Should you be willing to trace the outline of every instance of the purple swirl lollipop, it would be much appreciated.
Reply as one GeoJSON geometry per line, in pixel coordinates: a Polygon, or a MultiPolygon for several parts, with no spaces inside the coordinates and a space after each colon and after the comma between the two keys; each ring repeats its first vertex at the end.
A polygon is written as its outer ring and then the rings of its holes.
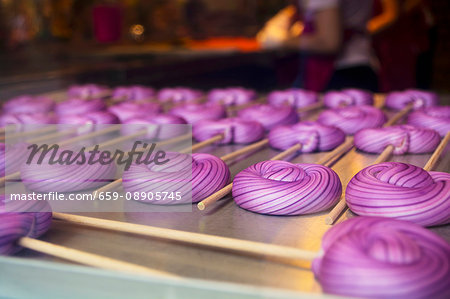
{"type": "Polygon", "coordinates": [[[72,115],[76,115],[88,113],[96,111],[102,111],[106,109],[106,105],[102,99],[93,99],[88,101],[81,99],[77,98],[73,98],[57,104],[55,110],[56,114],[59,116],[72,115]]]}
{"type": "Polygon", "coordinates": [[[422,110],[415,111],[410,114],[408,118],[408,123],[415,126],[420,127],[436,130],[443,138],[450,130],[450,106],[442,106],[440,107],[432,107],[426,108],[422,110]]]}
{"type": "Polygon", "coordinates": [[[199,99],[204,95],[201,91],[193,89],[182,87],[175,87],[173,88],[164,88],[159,91],[157,95],[158,100],[162,102],[169,102],[171,101],[176,103],[181,102],[191,102],[195,100],[199,99]]]}
{"type": "Polygon", "coordinates": [[[413,101],[413,109],[417,110],[422,108],[434,106],[438,105],[438,97],[437,93],[425,91],[413,89],[409,89],[402,92],[393,92],[389,93],[386,97],[385,102],[386,107],[396,110],[400,110],[413,101]]]}
{"type": "Polygon", "coordinates": [[[316,278],[320,283],[324,292],[348,297],[369,298],[448,298],[450,294],[450,245],[443,239],[434,233],[410,222],[378,217],[355,217],[334,226],[326,232],[322,240],[322,255],[313,261],[312,268],[316,278]]]}
{"type": "Polygon", "coordinates": [[[56,123],[56,119],[53,115],[44,113],[25,113],[21,114],[7,114],[0,116],[0,127],[4,127],[10,125],[15,125],[15,131],[22,131],[26,129],[31,129],[31,124],[34,129],[41,127],[40,125],[52,124],[56,123]]]}
{"type": "Polygon", "coordinates": [[[149,87],[142,86],[136,85],[132,85],[134,86],[120,86],[115,88],[112,93],[112,99],[114,100],[129,101],[137,101],[148,100],[154,98],[156,94],[154,89],[149,87]]]}
{"type": "Polygon", "coordinates": [[[233,87],[229,88],[225,88],[221,89],[219,88],[211,90],[208,94],[208,101],[211,102],[221,104],[227,106],[236,105],[240,105],[248,103],[256,99],[257,94],[254,90],[242,88],[243,87],[233,87]]]}
{"type": "Polygon", "coordinates": [[[282,126],[277,127],[271,130],[268,136],[270,145],[274,148],[281,150],[286,150],[296,144],[301,143],[302,147],[299,152],[306,153],[317,151],[328,151],[333,149],[345,141],[345,133],[340,129],[335,127],[323,125],[317,122],[305,121],[307,122],[301,122],[294,125],[282,126]]]}
{"type": "Polygon", "coordinates": [[[227,118],[213,121],[211,120],[205,120],[197,122],[193,128],[193,137],[198,141],[202,141],[207,140],[219,134],[224,134],[224,138],[220,141],[218,141],[218,144],[231,144],[229,143],[243,144],[252,143],[261,140],[264,136],[264,128],[259,122],[237,118],[227,118]]]}
{"type": "Polygon", "coordinates": [[[318,118],[318,122],[330,126],[335,126],[339,128],[349,135],[352,135],[362,129],[369,128],[374,128],[381,127],[386,121],[386,117],[380,109],[370,106],[353,106],[349,107],[337,108],[330,110],[326,110],[321,113],[318,118]]]}
{"type": "Polygon", "coordinates": [[[227,165],[219,158],[209,154],[195,153],[190,155],[175,153],[165,153],[170,162],[158,166],[153,163],[148,165],[140,164],[141,165],[133,164],[128,171],[124,171],[122,184],[125,191],[133,193],[138,192],[179,192],[179,200],[144,200],[144,202],[166,205],[191,203],[198,202],[221,189],[229,182],[230,172],[227,165]]]}
{"type": "Polygon", "coordinates": [[[26,114],[44,113],[48,113],[53,109],[54,105],[54,101],[49,98],[41,96],[36,96],[24,95],[17,97],[13,98],[4,103],[3,108],[3,112],[6,114],[21,114],[28,113],[26,114]]]}
{"type": "Polygon", "coordinates": [[[325,106],[331,108],[337,108],[341,106],[350,106],[373,105],[373,96],[371,92],[365,90],[355,89],[345,89],[341,91],[330,91],[326,93],[323,98],[325,106]]]}
{"type": "Polygon", "coordinates": [[[350,181],[346,190],[346,201],[350,209],[358,215],[367,216],[380,216],[400,219],[410,221],[423,226],[432,226],[450,223],[450,174],[446,173],[432,172],[428,172],[416,166],[408,164],[395,162],[386,162],[367,167],[356,174],[350,181]]]}
{"type": "Polygon", "coordinates": [[[0,213],[0,255],[9,255],[18,252],[21,248],[16,244],[19,239],[23,237],[27,237],[31,235],[32,231],[35,221],[33,215],[29,214],[21,213],[0,213]]]}
{"type": "Polygon", "coordinates": [[[244,209],[261,214],[280,215],[295,215],[308,214],[323,211],[333,206],[339,199],[342,192],[342,186],[338,175],[330,168],[321,165],[313,164],[295,164],[284,161],[264,161],[255,164],[247,168],[236,175],[233,181],[232,194],[237,205],[244,209]]]}
{"type": "Polygon", "coordinates": [[[107,87],[101,85],[93,84],[85,84],[83,85],[73,85],[68,88],[68,92],[67,93],[69,98],[77,98],[84,99],[100,97],[104,96],[110,93],[110,89],[107,87]]]}
{"type": "MultiPolygon", "coordinates": [[[[116,167],[114,163],[101,163],[97,161],[99,157],[94,157],[93,162],[87,162],[87,158],[75,152],[71,160],[75,160],[73,164],[50,164],[51,155],[47,154],[39,164],[40,155],[35,155],[30,164],[23,164],[20,169],[22,182],[29,190],[37,192],[72,192],[97,188],[110,182],[114,181],[114,177],[116,172],[116,167]]],[[[57,159],[66,150],[74,151],[72,149],[64,148],[60,148],[56,154],[57,159]]]]}
{"type": "Polygon", "coordinates": [[[0,197],[0,214],[14,214],[18,213],[22,214],[26,214],[34,216],[35,223],[32,228],[29,237],[36,238],[42,236],[50,227],[52,220],[52,211],[51,207],[47,201],[43,200],[38,201],[34,200],[11,200],[10,196],[6,196],[2,194],[0,197]]]}
{"type": "Polygon", "coordinates": [[[258,121],[263,125],[266,130],[270,130],[277,126],[284,125],[294,124],[298,122],[299,118],[296,111],[293,107],[287,106],[279,106],[277,107],[269,105],[263,104],[259,104],[241,110],[238,112],[238,116],[243,119],[250,120],[258,121]]]}
{"type": "Polygon", "coordinates": [[[175,115],[159,114],[152,115],[132,118],[125,120],[121,127],[121,131],[122,135],[129,135],[135,133],[140,130],[147,130],[147,132],[144,136],[144,138],[149,139],[154,139],[163,140],[173,138],[181,135],[187,133],[187,126],[182,126],[183,124],[187,124],[185,120],[175,115]]]}
{"type": "Polygon", "coordinates": [[[0,143],[0,175],[1,177],[17,172],[20,168],[25,162],[28,156],[28,148],[29,144],[25,143],[10,144],[0,143]]]}
{"type": "Polygon", "coordinates": [[[304,107],[318,102],[318,95],[316,92],[302,89],[291,88],[293,89],[272,91],[267,97],[269,105],[278,106],[282,106],[288,104],[293,107],[298,108],[304,107]]]}
{"type": "Polygon", "coordinates": [[[161,107],[159,103],[151,102],[124,102],[112,106],[108,108],[108,111],[116,115],[122,122],[128,119],[136,117],[143,117],[160,113],[162,111],[161,107]]]}
{"type": "Polygon", "coordinates": [[[354,137],[354,145],[360,150],[371,153],[380,153],[389,145],[394,145],[394,149],[393,154],[398,155],[402,155],[408,153],[415,154],[428,153],[434,151],[440,142],[440,135],[434,130],[420,128],[408,125],[398,125],[384,128],[363,129],[356,133],[354,137]]]}
{"type": "Polygon", "coordinates": [[[214,103],[196,104],[190,103],[192,104],[186,104],[174,107],[170,112],[172,114],[180,117],[186,120],[189,124],[194,124],[202,120],[217,120],[226,117],[226,112],[223,106],[214,103]]]}

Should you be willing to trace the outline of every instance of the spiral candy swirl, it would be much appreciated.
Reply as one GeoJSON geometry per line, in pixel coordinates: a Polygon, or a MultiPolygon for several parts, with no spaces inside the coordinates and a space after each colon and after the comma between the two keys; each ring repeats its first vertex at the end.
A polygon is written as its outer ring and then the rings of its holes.
{"type": "Polygon", "coordinates": [[[408,153],[416,154],[433,152],[440,142],[440,136],[436,131],[428,129],[423,129],[408,125],[398,125],[384,128],[363,129],[356,133],[354,137],[354,145],[360,150],[371,153],[380,153],[389,145],[393,145],[394,149],[393,153],[396,155],[402,155],[408,153]]]}
{"type": "Polygon", "coordinates": [[[120,86],[115,88],[112,93],[112,99],[114,100],[131,101],[135,101],[148,100],[154,97],[155,97],[155,91],[153,88],[142,86],[136,85],[132,85],[134,86],[120,86]]]}
{"type": "Polygon", "coordinates": [[[317,151],[328,151],[333,149],[345,141],[345,133],[338,128],[329,126],[322,125],[317,122],[305,121],[307,122],[301,122],[294,125],[277,127],[271,130],[268,136],[270,145],[275,148],[281,150],[285,150],[296,144],[302,144],[302,147],[299,152],[306,153],[317,151]]]}
{"type": "Polygon", "coordinates": [[[56,106],[55,111],[58,116],[73,115],[83,114],[92,112],[97,111],[102,111],[106,109],[106,106],[102,99],[93,99],[88,101],[81,99],[77,98],[73,98],[64,102],[58,103],[56,106]]]}
{"type": "Polygon", "coordinates": [[[34,97],[29,95],[21,95],[23,96],[16,97],[8,100],[3,106],[3,112],[7,114],[15,113],[20,114],[25,113],[29,114],[40,113],[48,113],[53,109],[54,105],[54,101],[48,97],[38,96],[34,97]]]}
{"type": "Polygon", "coordinates": [[[436,93],[432,92],[425,91],[413,89],[409,89],[402,92],[393,92],[389,93],[386,97],[385,102],[386,107],[396,110],[401,110],[407,105],[412,102],[413,104],[413,109],[418,109],[426,107],[436,106],[438,103],[438,97],[436,93]]]}
{"type": "Polygon", "coordinates": [[[312,104],[318,102],[318,96],[316,92],[302,89],[291,88],[293,89],[272,91],[267,98],[270,105],[277,106],[281,106],[287,103],[291,106],[298,108],[304,107],[312,104]]]}
{"type": "Polygon", "coordinates": [[[224,187],[228,183],[230,176],[230,172],[226,164],[220,159],[212,155],[197,153],[190,155],[174,153],[167,153],[167,158],[170,159],[169,163],[163,165],[157,166],[153,163],[149,165],[142,165],[133,164],[128,171],[125,171],[123,175],[123,186],[125,191],[133,193],[138,192],[181,192],[181,199],[177,201],[170,200],[162,201],[151,201],[151,203],[160,204],[173,204],[194,203],[200,201],[224,187]]]}
{"type": "Polygon", "coordinates": [[[439,133],[441,137],[445,137],[446,133],[450,131],[450,106],[443,106],[441,107],[432,107],[426,108],[422,110],[415,111],[410,114],[408,118],[408,123],[420,127],[427,128],[435,130],[439,133]]]}
{"type": "Polygon", "coordinates": [[[373,105],[373,96],[371,92],[363,90],[357,89],[345,89],[341,91],[330,91],[325,94],[323,99],[326,107],[333,108],[337,108],[341,106],[354,106],[369,105],[373,105]]]}
{"type": "Polygon", "coordinates": [[[263,125],[266,130],[270,130],[277,126],[282,125],[286,125],[293,124],[299,121],[299,118],[296,111],[292,107],[288,106],[281,106],[275,107],[270,105],[260,104],[243,109],[238,112],[238,116],[243,119],[250,120],[258,121],[263,125]]]}
{"type": "MultiPolygon", "coordinates": [[[[41,113],[26,113],[22,114],[7,114],[0,116],[0,127],[4,127],[10,125],[15,125],[17,131],[21,131],[32,128],[28,125],[39,125],[52,124],[56,123],[56,119],[53,115],[49,114],[41,113]]],[[[40,126],[33,126],[34,130],[35,128],[40,126]]]]}
{"type": "Polygon", "coordinates": [[[386,117],[381,110],[371,106],[353,106],[349,107],[346,107],[323,111],[318,118],[318,122],[330,126],[335,126],[339,128],[349,135],[353,135],[361,129],[381,127],[386,121],[386,117]]]}
{"type": "Polygon", "coordinates": [[[82,85],[72,85],[72,86],[68,88],[68,97],[73,98],[87,99],[105,95],[110,92],[110,89],[107,87],[95,84],[86,84],[82,85]]]}
{"type": "Polygon", "coordinates": [[[226,106],[237,105],[242,105],[250,102],[256,99],[257,94],[254,90],[242,88],[243,87],[230,87],[232,88],[216,89],[211,90],[208,94],[208,101],[211,102],[221,104],[226,106]]]}
{"type": "Polygon", "coordinates": [[[336,225],[326,232],[322,240],[323,255],[313,261],[312,268],[315,275],[325,292],[339,295],[363,298],[448,298],[450,294],[449,284],[450,270],[450,245],[434,233],[410,222],[378,217],[356,217],[336,225]]]}
{"type": "Polygon", "coordinates": [[[340,198],[342,191],[342,186],[338,176],[332,169],[321,165],[313,164],[294,164],[284,161],[264,161],[255,164],[237,174],[233,181],[232,193],[236,204],[243,208],[257,213],[275,215],[297,215],[313,213],[326,210],[334,205],[340,198]]]}
{"type": "Polygon", "coordinates": [[[264,128],[258,121],[250,121],[237,118],[227,118],[214,121],[208,120],[199,121],[193,128],[193,136],[198,141],[203,141],[211,138],[219,134],[223,134],[224,138],[220,141],[218,141],[218,144],[227,144],[234,143],[241,144],[252,143],[262,139],[264,136],[264,128]]]}
{"type": "Polygon", "coordinates": [[[450,223],[450,215],[448,212],[450,209],[450,174],[437,172],[428,172],[416,166],[408,164],[395,162],[386,162],[367,167],[356,174],[350,181],[346,190],[346,201],[350,209],[358,215],[367,216],[380,216],[400,219],[410,221],[423,226],[430,226],[450,223]]]}
{"type": "Polygon", "coordinates": [[[223,106],[214,103],[196,104],[190,103],[192,104],[186,104],[175,107],[169,112],[172,114],[178,116],[186,120],[187,123],[194,124],[201,120],[217,120],[226,117],[226,112],[223,106]]]}
{"type": "Polygon", "coordinates": [[[108,108],[108,111],[114,114],[119,118],[121,122],[123,122],[131,118],[140,117],[146,117],[150,115],[158,114],[162,111],[161,107],[159,103],[151,102],[122,102],[122,103],[114,105],[108,108]]]}
{"type": "Polygon", "coordinates": [[[202,97],[203,93],[201,91],[193,89],[181,87],[177,87],[173,88],[165,88],[160,90],[157,95],[158,100],[162,102],[166,102],[171,101],[176,103],[179,102],[190,102],[194,100],[196,100],[202,97]]]}
{"type": "Polygon", "coordinates": [[[187,126],[183,126],[181,125],[186,124],[186,120],[174,115],[158,114],[153,115],[131,118],[123,122],[123,124],[121,127],[121,132],[123,135],[127,135],[135,133],[137,131],[147,129],[149,133],[145,134],[145,138],[150,139],[154,139],[163,140],[179,136],[183,134],[187,133],[187,126]]]}

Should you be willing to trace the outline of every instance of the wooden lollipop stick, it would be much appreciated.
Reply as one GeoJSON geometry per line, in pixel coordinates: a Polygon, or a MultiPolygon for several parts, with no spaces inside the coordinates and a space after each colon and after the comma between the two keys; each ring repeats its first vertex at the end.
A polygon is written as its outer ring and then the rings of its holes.
{"type": "MultiPolygon", "coordinates": [[[[450,140],[450,132],[448,132],[435,150],[426,164],[423,169],[427,171],[431,171],[435,166],[437,162],[450,140]]],[[[347,208],[345,200],[345,194],[343,194],[341,199],[339,203],[335,206],[331,212],[330,212],[325,220],[326,224],[330,225],[334,223],[347,208]]],[[[394,146],[390,145],[385,148],[385,149],[380,155],[375,162],[370,165],[381,163],[387,160],[394,150],[394,146]]]]}
{"type": "Polygon", "coordinates": [[[21,246],[36,251],[74,262],[99,268],[136,274],[141,274],[169,278],[179,278],[178,276],[165,272],[152,269],[142,266],[94,254],[58,245],[27,237],[23,237],[17,242],[21,246]]]}
{"type": "Polygon", "coordinates": [[[57,130],[56,126],[45,126],[45,127],[34,130],[27,131],[14,133],[8,134],[8,138],[17,138],[26,137],[31,135],[35,135],[55,131],[57,130]]]}
{"type": "Polygon", "coordinates": [[[337,147],[335,149],[328,153],[317,162],[317,164],[321,164],[327,166],[327,167],[333,163],[338,158],[342,155],[350,150],[353,146],[354,137],[353,136],[349,136],[344,143],[337,147]]]}
{"type": "Polygon", "coordinates": [[[182,153],[186,153],[200,149],[213,144],[216,142],[223,140],[223,139],[225,135],[223,133],[214,136],[208,139],[201,142],[195,144],[191,147],[187,149],[179,151],[182,153]]]}
{"type": "Polygon", "coordinates": [[[450,140],[450,130],[441,141],[440,143],[426,164],[423,168],[424,170],[429,171],[433,170],[437,163],[439,159],[450,140]]]}
{"type": "Polygon", "coordinates": [[[403,109],[398,112],[383,125],[383,127],[387,127],[392,125],[396,123],[401,119],[412,111],[414,107],[414,103],[410,103],[403,108],[403,109]]]}
{"type": "Polygon", "coordinates": [[[55,139],[61,137],[76,133],[78,129],[76,128],[72,128],[74,129],[70,129],[63,131],[59,131],[52,134],[41,136],[27,140],[28,143],[37,143],[44,142],[55,139]]]}
{"type": "Polygon", "coordinates": [[[197,233],[150,226],[89,217],[76,215],[56,213],[54,211],[53,218],[76,224],[103,229],[110,230],[163,239],[186,243],[247,253],[260,256],[268,256],[280,258],[284,258],[311,261],[320,254],[312,251],[303,250],[291,247],[250,241],[197,233]]]}
{"type": "MultiPolygon", "coordinates": [[[[329,225],[333,224],[345,211],[347,208],[345,198],[345,191],[344,191],[339,202],[329,213],[325,219],[325,224],[329,225]]],[[[378,164],[387,161],[391,156],[395,148],[393,145],[388,145],[383,151],[371,165],[378,164]]]]}
{"type": "Polygon", "coordinates": [[[311,111],[323,108],[324,106],[324,104],[321,100],[320,102],[314,103],[307,106],[302,107],[297,109],[298,114],[299,113],[302,113],[311,111]]]}
{"type": "Polygon", "coordinates": [[[267,145],[269,142],[269,140],[268,139],[264,139],[260,141],[247,146],[240,149],[231,153],[225,155],[219,158],[225,162],[229,161],[239,156],[247,153],[260,148],[267,145]]]}
{"type": "MultiPolygon", "coordinates": [[[[232,182],[215,193],[209,196],[197,204],[197,206],[199,210],[203,210],[210,205],[224,197],[226,195],[230,193],[232,189],[232,182]]],[[[297,144],[282,152],[275,156],[271,159],[269,160],[279,160],[291,155],[296,152],[302,148],[302,144],[297,144]]]]}
{"type": "Polygon", "coordinates": [[[120,129],[120,125],[112,125],[102,129],[93,132],[82,135],[59,142],[57,144],[61,146],[73,143],[91,138],[99,136],[117,131],[120,129]]]}

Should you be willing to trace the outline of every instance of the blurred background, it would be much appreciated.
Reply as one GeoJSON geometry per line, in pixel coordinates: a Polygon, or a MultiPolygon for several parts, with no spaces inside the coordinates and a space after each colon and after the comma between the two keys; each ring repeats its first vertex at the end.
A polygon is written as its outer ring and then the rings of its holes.
{"type": "MultiPolygon", "coordinates": [[[[264,91],[292,86],[298,78],[303,54],[296,48],[261,44],[261,31],[281,10],[296,2],[281,0],[126,0],[107,1],[97,0],[0,0],[0,97],[5,98],[23,92],[41,92],[62,88],[74,83],[100,83],[112,86],[122,84],[143,84],[158,87],[181,85],[205,89],[224,86],[238,85],[264,91]]],[[[450,0],[421,1],[417,0],[374,0],[371,4],[371,19],[375,21],[367,27],[371,37],[372,49],[378,59],[374,68],[378,76],[377,89],[382,92],[415,87],[446,92],[450,91],[450,29],[448,17],[450,13],[450,0]],[[390,7],[394,2],[397,7],[394,13],[390,7]]],[[[297,28],[300,36],[303,29],[302,25],[297,28]]]]}

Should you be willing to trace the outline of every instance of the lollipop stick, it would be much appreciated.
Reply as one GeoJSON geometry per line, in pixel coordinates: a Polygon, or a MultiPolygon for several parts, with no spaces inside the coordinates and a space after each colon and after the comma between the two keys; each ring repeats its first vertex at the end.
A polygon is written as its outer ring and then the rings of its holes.
{"type": "Polygon", "coordinates": [[[208,139],[198,143],[194,145],[190,148],[183,150],[179,151],[182,153],[185,153],[197,150],[213,144],[223,139],[224,138],[224,134],[218,134],[208,139]]]}
{"type": "Polygon", "coordinates": [[[308,251],[285,246],[270,244],[210,235],[149,226],[110,220],[101,219],[83,216],[57,213],[53,212],[53,218],[80,225],[88,226],[103,229],[110,230],[163,239],[223,249],[247,253],[262,256],[260,255],[282,258],[305,260],[310,261],[319,255],[317,252],[308,251]]]}
{"type": "Polygon", "coordinates": [[[86,134],[75,137],[58,143],[60,146],[69,144],[88,139],[106,134],[117,131],[120,129],[120,125],[115,125],[117,126],[109,126],[106,128],[99,130],[86,134]]]}
{"type": "Polygon", "coordinates": [[[178,278],[177,276],[161,271],[151,269],[143,266],[137,265],[90,253],[58,245],[27,237],[23,237],[17,242],[21,246],[36,251],[57,257],[82,264],[104,269],[126,272],[136,274],[142,274],[170,278],[178,278]]]}
{"type": "Polygon", "coordinates": [[[426,164],[423,169],[427,171],[429,171],[433,170],[437,163],[439,159],[450,140],[450,132],[447,132],[447,133],[438,146],[426,164]]]}
{"type": "Polygon", "coordinates": [[[15,138],[26,137],[32,135],[34,135],[56,131],[57,128],[54,126],[45,126],[45,127],[34,130],[27,131],[15,133],[8,134],[8,138],[15,138]]]}
{"type": "MultiPolygon", "coordinates": [[[[210,205],[222,198],[226,195],[231,192],[232,188],[232,183],[231,183],[226,186],[215,193],[209,196],[197,204],[197,206],[199,210],[203,210],[210,205]]],[[[301,149],[302,145],[303,144],[297,144],[282,152],[275,156],[271,159],[269,160],[279,160],[291,155],[301,149]]]]}
{"type": "Polygon", "coordinates": [[[396,123],[410,112],[411,112],[414,106],[414,104],[412,103],[410,103],[403,108],[403,109],[398,112],[383,125],[383,127],[387,127],[392,125],[396,123]]]}
{"type": "Polygon", "coordinates": [[[260,141],[247,146],[242,148],[238,150],[220,157],[220,159],[226,162],[235,158],[239,156],[260,148],[268,144],[269,140],[268,139],[264,139],[260,141]]]}
{"type": "Polygon", "coordinates": [[[63,131],[62,131],[51,134],[38,137],[27,140],[28,143],[39,143],[45,141],[51,140],[78,132],[76,128],[63,131]]]}
{"type": "Polygon", "coordinates": [[[324,107],[324,103],[322,102],[319,102],[311,104],[310,105],[299,108],[297,110],[298,113],[302,113],[311,111],[323,108],[324,107]]]}
{"type": "Polygon", "coordinates": [[[354,139],[353,136],[349,136],[351,137],[347,137],[347,140],[339,146],[337,147],[332,151],[328,153],[317,162],[317,164],[319,164],[324,165],[328,167],[329,166],[342,155],[348,151],[353,147],[353,143],[354,139]]]}

